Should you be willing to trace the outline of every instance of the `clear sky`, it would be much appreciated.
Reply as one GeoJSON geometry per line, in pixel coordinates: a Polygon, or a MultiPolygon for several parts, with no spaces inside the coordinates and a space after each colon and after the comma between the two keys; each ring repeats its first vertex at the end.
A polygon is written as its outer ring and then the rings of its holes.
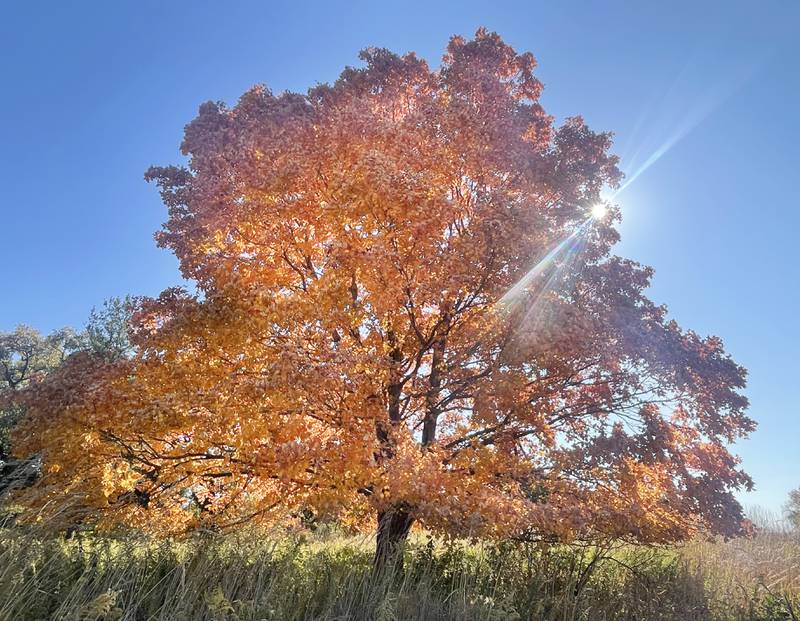
{"type": "Polygon", "coordinates": [[[594,129],[615,131],[617,151],[630,178],[651,162],[616,199],[625,212],[619,252],[657,269],[651,293],[683,326],[720,335],[735,358],[750,370],[751,413],[761,427],[737,448],[757,485],[756,493],[743,495],[743,502],[778,510],[790,488],[800,486],[800,365],[796,347],[800,344],[797,181],[800,177],[800,40],[796,35],[800,6],[795,0],[632,2],[318,2],[0,2],[0,115],[0,230],[3,276],[0,286],[0,331],[25,322],[45,332],[63,325],[82,325],[90,309],[111,295],[152,294],[180,282],[174,257],[155,246],[152,236],[166,216],[155,189],[141,178],[148,165],[178,163],[182,129],[206,99],[234,102],[245,89],[260,81],[276,91],[299,90],[332,79],[367,46],[384,46],[401,53],[412,50],[437,65],[450,34],[472,35],[481,24],[500,33],[511,45],[537,56],[545,108],[559,119],[581,113],[594,129]]]}

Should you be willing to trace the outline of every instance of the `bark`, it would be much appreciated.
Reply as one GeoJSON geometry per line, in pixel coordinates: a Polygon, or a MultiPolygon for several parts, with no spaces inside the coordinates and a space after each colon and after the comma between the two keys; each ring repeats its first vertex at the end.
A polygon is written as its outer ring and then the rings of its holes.
{"type": "MultiPolygon", "coordinates": [[[[387,569],[402,570],[402,550],[413,521],[413,517],[406,506],[396,505],[378,513],[376,548],[373,568],[376,576],[387,569]]],[[[390,357],[392,364],[391,380],[387,388],[388,405],[387,409],[388,421],[376,420],[376,431],[380,446],[377,457],[380,462],[394,458],[395,448],[390,428],[403,422],[400,403],[403,387],[400,377],[400,364],[404,358],[393,331],[388,330],[387,339],[391,346],[390,357]]]]}
{"type": "Polygon", "coordinates": [[[429,390],[426,399],[426,410],[424,418],[422,436],[422,443],[424,447],[434,443],[436,436],[437,420],[440,413],[437,406],[440,395],[441,383],[441,368],[444,358],[444,351],[445,347],[444,338],[441,338],[434,344],[433,349],[431,369],[429,377],[429,390]]]}
{"type": "Polygon", "coordinates": [[[392,362],[391,380],[387,387],[387,396],[388,400],[387,407],[388,421],[376,417],[375,424],[376,435],[379,442],[379,448],[375,456],[377,461],[381,462],[391,459],[394,455],[394,447],[392,438],[391,427],[399,424],[402,420],[400,403],[403,387],[400,377],[399,366],[402,361],[403,355],[397,344],[394,332],[390,330],[387,334],[387,339],[392,347],[390,358],[392,362]]]}
{"type": "Polygon", "coordinates": [[[378,514],[377,538],[374,562],[374,570],[376,574],[388,569],[402,571],[403,563],[402,550],[414,519],[412,515],[405,509],[401,507],[393,507],[378,514]]]}

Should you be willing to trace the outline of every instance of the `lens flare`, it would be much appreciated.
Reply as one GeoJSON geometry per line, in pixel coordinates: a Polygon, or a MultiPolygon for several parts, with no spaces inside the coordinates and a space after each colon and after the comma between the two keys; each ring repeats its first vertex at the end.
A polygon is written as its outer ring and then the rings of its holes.
{"type": "Polygon", "coordinates": [[[654,99],[644,108],[631,133],[632,140],[641,128],[648,127],[649,132],[635,149],[631,158],[623,157],[622,168],[627,171],[625,182],[611,195],[613,200],[679,143],[683,139],[748,83],[758,73],[773,54],[773,50],[767,50],[743,63],[717,59],[717,64],[723,65],[721,78],[712,83],[703,79],[704,90],[698,90],[692,86],[694,76],[690,74],[691,62],[680,72],[663,95],[654,99]],[[638,155],[655,144],[659,145],[640,164],[638,155]]]}
{"type": "Polygon", "coordinates": [[[519,301],[525,291],[530,288],[533,282],[553,270],[560,271],[559,260],[563,260],[565,256],[574,259],[577,253],[575,251],[579,246],[591,224],[593,218],[589,218],[555,246],[513,285],[502,297],[499,301],[501,308],[507,308],[519,301]]]}
{"type": "Polygon", "coordinates": [[[608,211],[607,207],[601,203],[597,203],[591,207],[590,211],[591,215],[595,220],[599,220],[604,218],[608,211]]]}

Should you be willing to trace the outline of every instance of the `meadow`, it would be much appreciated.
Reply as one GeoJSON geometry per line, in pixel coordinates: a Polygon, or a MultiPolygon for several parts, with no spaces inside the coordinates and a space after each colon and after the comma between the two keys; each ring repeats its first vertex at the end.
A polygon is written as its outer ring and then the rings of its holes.
{"type": "Polygon", "coordinates": [[[800,611],[800,539],[788,532],[764,531],[753,537],[728,541],[700,540],[669,548],[614,545],[607,547],[475,542],[437,539],[423,532],[413,533],[406,548],[404,569],[374,577],[372,570],[373,540],[323,528],[315,532],[266,532],[250,529],[224,535],[202,534],[183,540],[158,540],[130,533],[100,536],[81,531],[68,538],[45,536],[36,530],[17,527],[0,530],[0,619],[26,621],[50,619],[69,620],[334,620],[574,620],[753,621],[796,620],[800,611]]]}

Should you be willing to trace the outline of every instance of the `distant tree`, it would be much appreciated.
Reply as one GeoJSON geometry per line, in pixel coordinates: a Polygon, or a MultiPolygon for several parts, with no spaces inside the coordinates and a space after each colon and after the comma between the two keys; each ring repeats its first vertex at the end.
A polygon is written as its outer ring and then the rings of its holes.
{"type": "Polygon", "coordinates": [[[79,333],[71,328],[61,328],[46,336],[29,326],[21,325],[11,332],[0,332],[0,494],[6,489],[12,480],[30,481],[37,473],[36,459],[29,456],[16,460],[11,458],[11,432],[24,413],[24,408],[17,397],[20,391],[38,382],[42,382],[48,374],[59,368],[70,356],[78,352],[90,352],[107,360],[115,360],[132,355],[134,350],[128,337],[128,326],[134,301],[129,296],[123,299],[114,297],[105,301],[101,309],[93,308],[83,331],[79,333]]]}
{"type": "Polygon", "coordinates": [[[70,328],[60,329],[45,337],[38,331],[28,326],[21,325],[11,332],[0,332],[0,495],[14,481],[28,482],[36,476],[37,469],[33,460],[11,460],[11,431],[24,413],[24,409],[15,398],[19,392],[34,383],[43,381],[45,376],[64,362],[69,355],[80,347],[80,337],[70,328]]]}
{"type": "Polygon", "coordinates": [[[101,355],[111,360],[133,356],[134,349],[129,336],[129,326],[134,306],[134,300],[130,295],[124,298],[112,297],[105,301],[101,309],[93,308],[81,337],[81,348],[101,355]]]}
{"type": "Polygon", "coordinates": [[[495,35],[480,29],[473,41],[453,37],[440,68],[432,72],[420,58],[372,48],[362,53],[366,68],[346,68],[335,84],[275,96],[261,86],[246,92],[234,108],[207,102],[186,129],[182,150],[190,157],[189,168],[154,168],[146,176],[158,182],[170,216],[157,241],[176,252],[184,276],[197,281],[198,297],[174,289],[140,305],[132,325],[136,356],[112,361],[79,353],[25,394],[28,414],[15,435],[21,451],[42,454],[46,476],[18,500],[39,511],[55,507],[57,499],[80,498],[92,519],[171,531],[206,523],[231,528],[247,520],[275,520],[286,510],[308,511],[377,529],[376,565],[393,556],[414,523],[452,534],[557,539],[616,537],[652,542],[674,541],[703,530],[734,536],[745,523],[733,491],[751,484],[727,445],[754,428],[746,414],[745,371],[727,355],[720,340],[683,330],[645,296],[652,270],[612,255],[615,211],[593,225],[586,219],[602,188],[620,180],[609,135],[594,133],[577,117],[556,128],[540,104],[533,56],[517,53],[495,35]],[[567,255],[547,255],[563,239],[574,240],[567,255]]]}
{"type": "Polygon", "coordinates": [[[790,493],[786,504],[784,508],[787,519],[794,528],[800,530],[800,488],[788,492],[790,493]]]}
{"type": "MultiPolygon", "coordinates": [[[[64,328],[56,331],[46,337],[36,330],[28,326],[21,325],[11,332],[0,332],[0,393],[9,396],[12,391],[16,392],[28,386],[33,382],[41,381],[45,375],[62,364],[68,355],[79,348],[81,339],[71,328],[64,328]]],[[[19,416],[20,408],[12,406],[8,398],[6,407],[0,410],[0,460],[8,457],[9,445],[8,432],[19,416]]]]}

